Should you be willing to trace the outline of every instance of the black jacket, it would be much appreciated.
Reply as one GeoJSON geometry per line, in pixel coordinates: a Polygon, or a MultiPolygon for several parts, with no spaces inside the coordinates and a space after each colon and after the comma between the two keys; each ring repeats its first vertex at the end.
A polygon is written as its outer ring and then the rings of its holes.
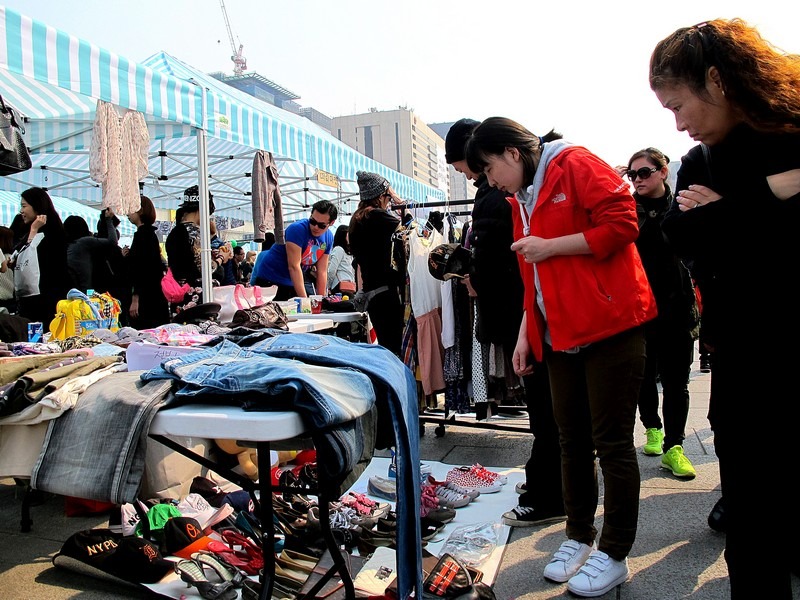
{"type": "Polygon", "coordinates": [[[485,176],[481,175],[474,185],[478,188],[472,213],[472,226],[470,236],[470,243],[473,250],[473,268],[469,278],[478,295],[477,301],[479,316],[476,338],[483,343],[496,343],[515,346],[523,311],[523,286],[516,254],[510,248],[514,240],[511,211],[517,202],[501,191],[489,185],[485,176]]]}

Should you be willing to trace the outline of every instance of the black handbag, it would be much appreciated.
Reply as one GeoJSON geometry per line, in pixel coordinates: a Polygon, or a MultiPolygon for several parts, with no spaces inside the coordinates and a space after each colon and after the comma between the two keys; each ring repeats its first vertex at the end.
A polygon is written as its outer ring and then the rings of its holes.
{"type": "Polygon", "coordinates": [[[17,111],[6,104],[0,95],[0,176],[10,175],[30,169],[32,165],[32,161],[23,137],[24,130],[22,126],[23,120],[17,111]]]}
{"type": "Polygon", "coordinates": [[[250,308],[240,309],[235,312],[230,324],[231,328],[240,327],[251,329],[273,328],[288,331],[288,319],[280,305],[276,302],[271,301],[264,304],[250,308]]]}

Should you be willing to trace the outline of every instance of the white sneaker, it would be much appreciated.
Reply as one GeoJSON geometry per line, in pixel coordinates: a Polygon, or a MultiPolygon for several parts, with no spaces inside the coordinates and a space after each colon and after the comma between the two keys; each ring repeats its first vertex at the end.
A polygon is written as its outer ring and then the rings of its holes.
{"type": "Polygon", "coordinates": [[[595,597],[603,595],[624,582],[628,579],[629,573],[627,558],[622,561],[615,560],[602,551],[594,550],[577,573],[568,582],[568,590],[579,597],[595,597]]]}
{"type": "Polygon", "coordinates": [[[544,569],[544,577],[549,580],[560,583],[568,581],[576,574],[587,559],[595,551],[592,546],[572,540],[564,541],[544,569]]]}

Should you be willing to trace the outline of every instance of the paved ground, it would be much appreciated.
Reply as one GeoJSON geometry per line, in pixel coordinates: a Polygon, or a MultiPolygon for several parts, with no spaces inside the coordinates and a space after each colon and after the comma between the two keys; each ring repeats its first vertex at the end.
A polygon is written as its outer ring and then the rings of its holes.
{"type": "MultiPolygon", "coordinates": [[[[723,558],[724,537],[707,528],[707,514],[719,496],[719,472],[713,445],[713,436],[706,421],[710,376],[693,370],[690,387],[692,403],[685,450],[698,471],[697,479],[682,482],[659,468],[659,458],[640,455],[642,485],[638,536],[629,560],[631,576],[627,583],[602,597],[606,600],[616,598],[624,600],[676,599],[723,600],[729,597],[726,565],[723,558]]],[[[68,518],[63,515],[63,499],[51,495],[43,505],[33,509],[34,526],[30,534],[19,533],[20,499],[12,480],[0,480],[0,600],[63,600],[146,599],[154,596],[134,588],[128,589],[52,567],[50,559],[67,537],[76,530],[104,525],[104,518],[68,518]]],[[[513,529],[494,586],[498,600],[570,598],[565,586],[546,582],[541,576],[544,566],[563,540],[563,523],[545,527],[513,529]]],[[[530,436],[518,433],[482,430],[448,425],[444,437],[435,437],[433,425],[428,425],[421,443],[422,458],[453,464],[480,463],[508,467],[524,465],[530,450],[530,436]]],[[[643,429],[637,429],[637,447],[644,443],[643,429]]],[[[795,581],[795,597],[800,598],[800,581],[795,581]]],[[[504,423],[521,425],[525,422],[505,419],[504,423]]],[[[602,505],[597,514],[602,519],[602,505]]]]}

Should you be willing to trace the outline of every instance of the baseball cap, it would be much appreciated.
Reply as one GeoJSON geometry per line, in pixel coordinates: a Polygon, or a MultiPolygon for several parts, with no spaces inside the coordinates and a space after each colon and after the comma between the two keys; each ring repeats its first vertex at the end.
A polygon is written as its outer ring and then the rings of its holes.
{"type": "Polygon", "coordinates": [[[214,481],[204,476],[195,476],[190,487],[190,493],[196,493],[202,496],[212,506],[217,507],[221,506],[227,493],[214,481]]]}
{"type": "Polygon", "coordinates": [[[134,536],[125,536],[107,529],[92,529],[80,531],[72,535],[65,541],[60,550],[53,558],[53,565],[67,567],[72,566],[68,559],[75,560],[94,569],[132,583],[156,583],[174,569],[174,563],[165,559],[155,544],[145,539],[134,536]]]}
{"type": "Polygon", "coordinates": [[[192,554],[199,551],[207,549],[208,545],[213,539],[205,535],[203,529],[200,524],[196,519],[189,517],[173,517],[168,521],[164,527],[164,546],[166,554],[180,557],[186,559],[190,559],[192,554]]]}
{"type": "Polygon", "coordinates": [[[234,512],[234,507],[224,502],[220,507],[213,507],[199,493],[191,493],[178,503],[177,508],[181,516],[194,518],[198,521],[202,529],[206,529],[213,526],[224,520],[234,512]]]}
{"type": "Polygon", "coordinates": [[[180,517],[181,514],[177,507],[169,503],[161,503],[153,506],[147,511],[148,531],[144,531],[143,525],[141,521],[135,526],[135,533],[138,535],[149,535],[160,540],[163,533],[162,531],[166,523],[173,517],[180,517]]]}
{"type": "Polygon", "coordinates": [[[446,281],[454,277],[462,278],[469,274],[471,266],[472,256],[471,251],[456,243],[440,244],[430,252],[428,262],[429,270],[432,276],[436,279],[446,281]]]}

